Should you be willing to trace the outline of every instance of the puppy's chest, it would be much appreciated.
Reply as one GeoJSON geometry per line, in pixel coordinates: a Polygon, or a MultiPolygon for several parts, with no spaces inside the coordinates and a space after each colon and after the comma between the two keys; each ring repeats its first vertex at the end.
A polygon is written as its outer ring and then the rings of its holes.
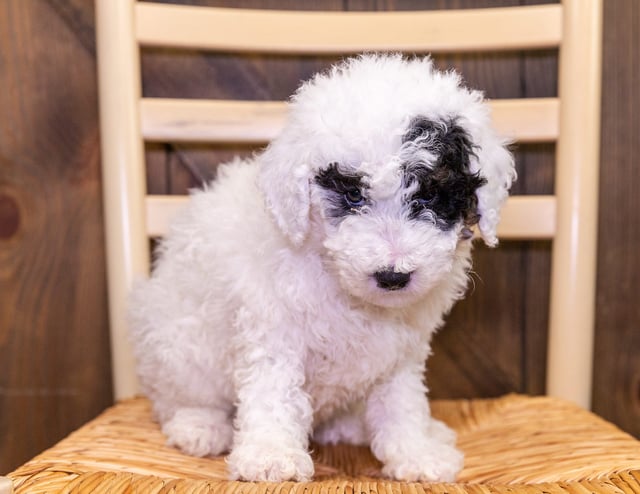
{"type": "Polygon", "coordinates": [[[317,415],[329,415],[334,411],[366,396],[375,383],[391,373],[398,364],[419,351],[420,344],[416,331],[396,322],[386,321],[377,322],[344,320],[319,325],[308,343],[305,365],[306,389],[312,400],[317,415]]]}

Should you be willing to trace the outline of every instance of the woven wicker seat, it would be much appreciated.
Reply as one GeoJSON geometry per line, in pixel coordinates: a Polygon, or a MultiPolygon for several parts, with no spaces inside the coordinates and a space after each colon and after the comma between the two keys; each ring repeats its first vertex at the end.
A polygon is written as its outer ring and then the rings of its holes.
{"type": "Polygon", "coordinates": [[[280,484],[232,482],[226,481],[226,466],[223,458],[192,458],[164,445],[165,439],[151,415],[149,402],[143,398],[126,400],[111,408],[55,446],[27,463],[11,474],[17,493],[48,492],[127,492],[224,493],[269,494],[279,492],[314,494],[346,494],[369,493],[392,494],[503,492],[551,493],[565,491],[579,493],[640,492],[640,442],[605,421],[573,404],[554,398],[510,395],[498,399],[433,402],[433,413],[458,431],[460,448],[465,452],[465,467],[456,484],[419,484],[388,481],[380,477],[379,465],[367,448],[340,445],[331,447],[313,446],[316,475],[313,482],[280,484]]]}
{"type": "MultiPolygon", "coordinates": [[[[250,494],[303,493],[307,494],[536,493],[640,493],[640,442],[584,409],[590,402],[593,326],[599,125],[599,92],[600,0],[565,0],[559,5],[428,13],[349,13],[301,13],[157,5],[131,0],[97,0],[102,139],[112,347],[115,395],[120,402],[52,448],[7,475],[16,492],[150,492],[250,494]],[[149,403],[144,397],[131,398],[138,391],[124,317],[125,297],[132,280],[149,270],[148,237],[163,234],[169,218],[183,198],[146,196],[142,141],[266,142],[277,133],[285,108],[277,102],[242,102],[141,98],[138,46],[170,46],[245,53],[292,52],[305,54],[352,53],[367,50],[426,52],[560,48],[559,98],[492,101],[497,127],[520,142],[557,142],[555,196],[528,196],[509,199],[499,234],[503,238],[553,239],[553,255],[547,389],[551,397],[508,396],[496,399],[433,402],[433,414],[457,430],[466,465],[455,484],[391,482],[380,477],[380,466],[367,448],[314,446],[316,473],[313,482],[272,484],[228,482],[224,458],[193,458],[167,446],[157,424],[152,420],[149,403]],[[389,29],[378,28],[385,21],[389,29]]],[[[0,478],[0,493],[10,492],[6,479],[0,478]]]]}

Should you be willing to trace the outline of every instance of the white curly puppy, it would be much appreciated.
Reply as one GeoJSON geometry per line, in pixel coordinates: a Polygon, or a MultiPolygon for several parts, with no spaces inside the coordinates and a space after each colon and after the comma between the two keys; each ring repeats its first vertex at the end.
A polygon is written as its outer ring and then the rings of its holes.
{"type": "Polygon", "coordinates": [[[141,381],[169,443],[194,456],[217,455],[227,451],[231,478],[274,481],[310,479],[315,471],[308,450],[309,440],[369,444],[390,478],[419,481],[453,481],[464,460],[455,446],[455,434],[430,416],[423,375],[433,333],[467,285],[472,237],[470,227],[476,223],[486,244],[495,245],[499,212],[515,174],[512,157],[491,127],[489,110],[480,93],[463,88],[459,76],[434,70],[431,60],[369,55],[349,60],[304,84],[292,98],[288,120],[281,135],[251,161],[236,161],[220,168],[217,181],[194,195],[162,244],[153,276],[135,288],[131,305],[132,330],[141,381]]]}

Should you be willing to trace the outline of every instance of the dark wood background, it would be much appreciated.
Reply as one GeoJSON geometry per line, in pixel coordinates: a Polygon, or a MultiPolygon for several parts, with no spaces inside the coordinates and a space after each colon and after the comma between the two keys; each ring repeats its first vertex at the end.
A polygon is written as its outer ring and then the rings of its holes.
{"type": "MultiPolygon", "coordinates": [[[[89,0],[2,0],[0,8],[0,324],[0,473],[5,473],[53,443],[112,403],[102,219],[93,3],[89,0]]],[[[640,3],[635,0],[605,0],[601,193],[594,398],[594,410],[636,436],[640,435],[640,303],[640,262],[637,245],[640,241],[640,172],[634,158],[639,155],[640,73],[640,3]]],[[[505,242],[496,250],[476,249],[475,287],[454,310],[445,329],[437,336],[434,356],[429,362],[428,381],[433,397],[494,396],[509,392],[543,393],[550,252],[548,242],[505,242]]],[[[145,95],[261,99],[285,99],[301,81],[335,59],[208,55],[156,49],[143,52],[143,83],[145,95]]],[[[437,57],[438,66],[459,68],[469,85],[484,89],[489,97],[548,96],[556,95],[556,52],[544,51],[531,54],[512,53],[437,57]]],[[[236,153],[249,153],[251,149],[156,144],[147,146],[149,187],[152,192],[179,193],[215,176],[215,164],[236,153]]],[[[351,9],[393,9],[495,6],[544,2],[531,0],[320,0],[305,2],[293,0],[191,1],[200,4],[280,8],[351,9]]],[[[553,191],[553,145],[524,145],[516,149],[519,176],[516,193],[547,193],[553,191]]]]}

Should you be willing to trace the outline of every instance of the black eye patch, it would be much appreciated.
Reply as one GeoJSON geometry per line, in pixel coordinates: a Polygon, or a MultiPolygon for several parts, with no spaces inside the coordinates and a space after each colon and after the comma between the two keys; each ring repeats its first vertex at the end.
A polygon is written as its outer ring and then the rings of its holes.
{"type": "Polygon", "coordinates": [[[416,162],[407,163],[404,169],[406,186],[414,186],[417,182],[417,190],[407,199],[410,218],[436,220],[437,225],[445,230],[450,228],[461,219],[467,227],[478,222],[476,190],[487,182],[480,174],[470,172],[470,160],[474,153],[474,146],[465,130],[453,120],[435,122],[422,117],[414,118],[403,138],[403,143],[414,142],[418,148],[423,148],[437,156],[436,163],[429,166],[416,162]]]}
{"type": "Polygon", "coordinates": [[[327,191],[327,195],[330,205],[328,212],[329,217],[340,218],[350,214],[354,214],[358,213],[360,208],[367,204],[366,193],[367,188],[363,181],[363,175],[351,173],[347,173],[340,170],[337,163],[330,163],[327,168],[320,170],[314,179],[315,183],[327,191]]]}

